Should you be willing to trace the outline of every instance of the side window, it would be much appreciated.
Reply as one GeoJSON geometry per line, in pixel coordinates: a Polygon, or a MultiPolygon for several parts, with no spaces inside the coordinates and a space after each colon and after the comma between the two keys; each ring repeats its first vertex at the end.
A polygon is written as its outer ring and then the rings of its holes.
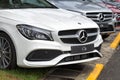
{"type": "Polygon", "coordinates": [[[9,8],[10,4],[9,5],[9,0],[0,0],[0,8],[9,8]]]}

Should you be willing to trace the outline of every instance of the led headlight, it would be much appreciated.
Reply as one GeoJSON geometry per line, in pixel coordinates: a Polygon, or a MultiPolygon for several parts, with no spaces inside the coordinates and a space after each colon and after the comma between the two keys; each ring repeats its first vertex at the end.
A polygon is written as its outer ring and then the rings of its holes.
{"type": "Polygon", "coordinates": [[[18,26],[17,24],[17,28],[22,35],[28,39],[33,40],[46,40],[53,41],[52,34],[51,36],[51,31],[39,28],[28,25],[23,24],[19,24],[18,26]]]}

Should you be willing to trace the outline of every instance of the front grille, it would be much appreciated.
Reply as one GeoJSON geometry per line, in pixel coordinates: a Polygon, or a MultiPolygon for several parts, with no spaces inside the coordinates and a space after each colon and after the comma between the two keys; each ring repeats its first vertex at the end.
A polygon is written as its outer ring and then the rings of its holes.
{"type": "MultiPolygon", "coordinates": [[[[77,34],[75,33],[79,30],[77,29],[75,30],[67,30],[61,31],[57,34],[60,36],[67,35],[72,35],[77,34]]],[[[97,28],[94,28],[90,29],[85,29],[87,33],[96,33],[97,32],[97,28]]]]}
{"type": "MultiPolygon", "coordinates": [[[[71,44],[80,44],[80,41],[76,38],[61,38],[61,39],[64,43],[71,44]]],[[[85,42],[87,43],[92,41],[96,39],[97,35],[93,35],[95,36],[89,36],[87,41],[85,42]]]]}
{"type": "Polygon", "coordinates": [[[94,13],[86,13],[86,15],[87,17],[92,19],[93,21],[98,22],[105,22],[109,21],[113,19],[113,14],[108,12],[103,12],[99,13],[101,12],[96,12],[94,13]],[[102,13],[104,16],[104,20],[102,21],[99,20],[99,14],[101,14],[102,13]]]}
{"type": "MultiPolygon", "coordinates": [[[[63,43],[70,44],[84,44],[82,43],[78,40],[78,38],[79,36],[76,35],[78,31],[81,31],[79,30],[67,30],[63,31],[59,31],[58,36],[59,34],[60,39],[63,43]]],[[[95,40],[97,36],[98,32],[98,29],[96,28],[92,28],[94,29],[81,29],[84,30],[87,32],[88,38],[86,42],[84,43],[87,43],[95,40]]]]}
{"type": "Polygon", "coordinates": [[[120,17],[120,13],[116,14],[119,16],[117,17],[120,17]]]}

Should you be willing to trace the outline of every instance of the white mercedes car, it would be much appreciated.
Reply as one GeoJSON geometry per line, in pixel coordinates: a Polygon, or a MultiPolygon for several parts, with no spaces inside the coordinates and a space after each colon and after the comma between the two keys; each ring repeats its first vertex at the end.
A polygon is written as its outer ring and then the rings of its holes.
{"type": "Polygon", "coordinates": [[[0,0],[0,69],[11,69],[17,67],[15,66],[30,68],[37,68],[44,67],[57,66],[64,65],[81,63],[90,61],[98,59],[102,57],[102,55],[99,51],[102,43],[103,41],[101,37],[99,28],[97,24],[90,19],[87,18],[77,13],[71,12],[65,10],[59,9],[51,4],[45,0],[0,0]]]}

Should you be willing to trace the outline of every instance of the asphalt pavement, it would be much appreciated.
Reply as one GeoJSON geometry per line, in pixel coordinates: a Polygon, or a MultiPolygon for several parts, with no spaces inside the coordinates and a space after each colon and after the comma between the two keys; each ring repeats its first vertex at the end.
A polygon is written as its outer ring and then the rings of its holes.
{"type": "MultiPolygon", "coordinates": [[[[120,80],[120,47],[114,54],[109,61],[105,66],[97,80],[120,80]]],[[[107,54],[109,54],[108,52],[107,54]]]]}

